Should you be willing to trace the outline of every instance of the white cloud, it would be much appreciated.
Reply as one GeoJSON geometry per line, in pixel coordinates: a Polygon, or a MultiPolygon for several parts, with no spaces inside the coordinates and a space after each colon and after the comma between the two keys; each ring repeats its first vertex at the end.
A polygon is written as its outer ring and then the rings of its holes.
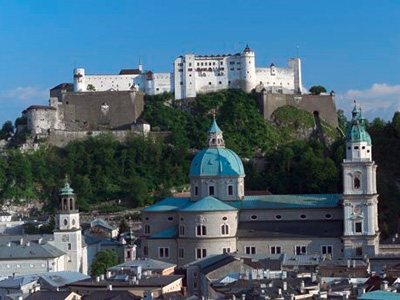
{"type": "Polygon", "coordinates": [[[40,89],[35,87],[29,86],[23,87],[19,86],[19,87],[1,92],[0,93],[0,100],[13,100],[11,99],[22,101],[35,101],[40,99],[44,99],[48,98],[48,89],[40,89]]]}
{"type": "Polygon", "coordinates": [[[367,119],[372,120],[377,117],[387,120],[391,120],[394,112],[400,110],[400,85],[391,85],[384,83],[375,83],[370,88],[362,90],[352,89],[349,90],[343,94],[337,94],[337,106],[347,112],[352,108],[354,99],[355,100],[360,103],[364,114],[367,119]]]}

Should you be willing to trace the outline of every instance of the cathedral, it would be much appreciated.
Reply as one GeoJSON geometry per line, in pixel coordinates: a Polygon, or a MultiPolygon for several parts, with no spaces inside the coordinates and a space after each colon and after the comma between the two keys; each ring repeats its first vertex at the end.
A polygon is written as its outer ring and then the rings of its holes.
{"type": "Polygon", "coordinates": [[[332,258],[351,258],[378,257],[380,253],[378,219],[378,196],[376,186],[376,165],[372,159],[372,143],[359,107],[355,105],[349,130],[346,135],[346,156],[343,161],[343,194],[268,195],[246,196],[244,182],[245,174],[242,162],[238,155],[225,147],[223,133],[214,119],[208,133],[206,148],[196,154],[191,163],[189,178],[191,188],[190,197],[184,198],[173,197],[165,199],[142,210],[143,226],[141,256],[172,263],[182,266],[198,259],[227,252],[236,252],[248,254],[281,254],[285,253],[297,255],[315,254],[332,258]]]}

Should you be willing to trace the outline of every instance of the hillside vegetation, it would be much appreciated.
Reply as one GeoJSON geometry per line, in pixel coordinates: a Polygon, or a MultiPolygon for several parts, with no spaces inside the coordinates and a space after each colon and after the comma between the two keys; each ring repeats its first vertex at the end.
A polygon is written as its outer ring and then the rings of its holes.
{"type": "MultiPolygon", "coordinates": [[[[334,128],[323,122],[323,130],[331,137],[332,143],[325,145],[303,133],[313,131],[314,123],[312,114],[290,107],[282,107],[274,113],[273,122],[266,122],[258,111],[255,100],[252,95],[236,90],[228,90],[222,92],[200,95],[183,109],[175,107],[182,104],[173,102],[169,94],[147,97],[143,118],[151,124],[153,131],[171,131],[171,138],[168,143],[133,135],[124,143],[120,143],[107,134],[82,141],[73,142],[63,149],[45,145],[35,152],[24,153],[14,150],[4,152],[0,159],[0,196],[2,200],[27,201],[34,199],[46,201],[50,210],[57,196],[57,191],[67,173],[70,177],[82,210],[90,210],[110,199],[122,199],[122,205],[111,209],[142,206],[157,200],[169,194],[171,189],[188,184],[189,166],[195,152],[205,146],[206,133],[211,123],[213,111],[224,134],[226,146],[238,153],[244,159],[246,172],[246,189],[267,190],[276,194],[319,193],[341,193],[341,165],[344,155],[344,141],[337,136],[334,128]],[[258,166],[260,160],[265,166],[263,171],[258,166]]],[[[396,114],[391,122],[376,120],[368,126],[374,143],[374,157],[379,166],[378,183],[380,198],[382,228],[385,234],[396,229],[400,213],[399,196],[400,161],[397,157],[400,149],[400,115],[396,114]],[[394,157],[388,160],[387,153],[392,153],[394,157]]],[[[340,112],[340,125],[346,127],[346,120],[340,112]]]]}

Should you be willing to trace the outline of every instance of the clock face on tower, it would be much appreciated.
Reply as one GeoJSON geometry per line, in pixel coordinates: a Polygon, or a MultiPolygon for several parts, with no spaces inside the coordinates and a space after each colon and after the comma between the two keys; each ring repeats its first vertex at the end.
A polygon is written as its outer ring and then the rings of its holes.
{"type": "Polygon", "coordinates": [[[62,234],[62,241],[65,242],[69,242],[69,235],[64,234],[63,236],[62,234]]]}

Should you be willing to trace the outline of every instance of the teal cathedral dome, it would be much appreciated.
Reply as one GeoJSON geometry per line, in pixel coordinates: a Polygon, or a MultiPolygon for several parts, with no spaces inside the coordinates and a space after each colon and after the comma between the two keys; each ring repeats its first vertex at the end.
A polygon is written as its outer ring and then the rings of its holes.
{"type": "Polygon", "coordinates": [[[196,155],[192,161],[190,169],[190,177],[196,176],[205,176],[209,177],[216,176],[245,176],[243,164],[239,156],[232,150],[225,148],[225,144],[223,139],[222,132],[214,118],[211,126],[208,132],[207,147],[198,153],[196,155]]]}

